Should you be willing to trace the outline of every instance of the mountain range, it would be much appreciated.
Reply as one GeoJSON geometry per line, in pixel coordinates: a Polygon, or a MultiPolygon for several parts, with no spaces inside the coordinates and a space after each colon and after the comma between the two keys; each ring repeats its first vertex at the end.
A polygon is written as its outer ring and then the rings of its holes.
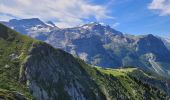
{"type": "Polygon", "coordinates": [[[151,34],[147,35],[136,36],[123,33],[114,29],[107,25],[102,25],[95,22],[83,25],[78,27],[68,28],[59,28],[51,22],[46,23],[37,18],[30,19],[23,19],[19,20],[15,19],[11,20],[8,22],[0,22],[15,30],[36,39],[44,41],[49,44],[56,48],[59,48],[73,55],[82,59],[86,62],[93,65],[97,66],[101,66],[104,68],[117,68],[129,66],[136,66],[136,67],[146,71],[150,71],[163,76],[169,77],[170,72],[170,58],[169,43],[167,39],[159,38],[151,34]]]}
{"type": "MultiPolygon", "coordinates": [[[[165,79],[164,77],[155,75],[156,74],[146,72],[138,68],[123,68],[119,69],[103,68],[92,65],[87,64],[82,60],[73,56],[70,54],[60,49],[56,49],[48,44],[44,42],[30,38],[24,35],[22,35],[4,25],[0,24],[0,99],[5,100],[30,100],[34,99],[39,100],[114,100],[112,99],[119,100],[170,100],[170,84],[169,80],[165,79]]],[[[154,36],[147,36],[148,38],[151,37],[152,38],[154,36]]]]}

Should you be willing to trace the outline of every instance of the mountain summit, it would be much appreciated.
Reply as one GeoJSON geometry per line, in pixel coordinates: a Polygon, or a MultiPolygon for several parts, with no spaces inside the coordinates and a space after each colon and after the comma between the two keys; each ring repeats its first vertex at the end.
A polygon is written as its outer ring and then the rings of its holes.
{"type": "Polygon", "coordinates": [[[18,25],[31,26],[41,25],[45,25],[40,19],[36,18],[32,18],[30,19],[23,19],[19,20],[15,19],[9,20],[9,24],[14,25],[18,25]]]}

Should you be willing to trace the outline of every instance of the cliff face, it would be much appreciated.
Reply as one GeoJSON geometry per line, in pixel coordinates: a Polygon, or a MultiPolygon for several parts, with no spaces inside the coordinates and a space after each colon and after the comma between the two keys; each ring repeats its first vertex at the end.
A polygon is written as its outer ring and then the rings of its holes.
{"type": "Polygon", "coordinates": [[[7,98],[12,98],[20,100],[27,99],[46,100],[50,99],[51,100],[107,100],[119,99],[124,100],[130,99],[133,100],[140,99],[144,100],[153,99],[160,99],[164,100],[169,99],[169,81],[161,77],[155,76],[151,74],[146,73],[136,68],[114,69],[103,69],[99,67],[89,65],[80,59],[76,58],[62,50],[53,48],[48,44],[23,36],[16,32],[10,29],[5,26],[0,24],[0,32],[0,99],[7,98]],[[163,85],[159,86],[159,81],[163,85]]]}
{"type": "Polygon", "coordinates": [[[25,64],[24,63],[25,69],[25,75],[23,76],[26,76],[27,81],[29,88],[33,91],[33,95],[39,100],[42,99],[46,100],[52,98],[63,100],[71,99],[76,100],[85,100],[87,99],[92,100],[97,99],[102,100],[104,97],[104,95],[99,89],[94,81],[90,79],[90,78],[81,66],[76,60],[76,59],[69,54],[61,50],[56,50],[50,46],[46,44],[35,44],[29,55],[25,64]]]}

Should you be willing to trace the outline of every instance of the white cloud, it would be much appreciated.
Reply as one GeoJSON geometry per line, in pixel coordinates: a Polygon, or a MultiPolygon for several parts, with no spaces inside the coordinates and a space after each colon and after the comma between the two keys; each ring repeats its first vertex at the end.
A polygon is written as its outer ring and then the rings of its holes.
{"type": "MultiPolygon", "coordinates": [[[[59,21],[56,23],[61,27],[65,27],[74,26],[80,24],[82,24],[84,21],[81,19],[90,19],[88,18],[93,17],[98,21],[99,21],[102,19],[113,18],[109,16],[108,15],[108,10],[106,6],[100,5],[95,5],[91,3],[86,0],[1,0],[0,7],[0,13],[7,14],[9,14],[18,18],[31,18],[36,17],[45,20],[55,20],[59,21]]],[[[3,16],[2,19],[0,16],[0,20],[3,20],[3,16]]]]}
{"type": "Polygon", "coordinates": [[[8,15],[2,14],[0,14],[0,21],[8,21],[9,19],[13,19],[14,17],[8,15]]]}
{"type": "Polygon", "coordinates": [[[112,27],[116,27],[120,25],[121,24],[117,22],[113,24],[112,27]]]}
{"type": "Polygon", "coordinates": [[[149,4],[148,8],[152,10],[157,10],[161,16],[170,15],[170,0],[154,0],[149,4]]]}

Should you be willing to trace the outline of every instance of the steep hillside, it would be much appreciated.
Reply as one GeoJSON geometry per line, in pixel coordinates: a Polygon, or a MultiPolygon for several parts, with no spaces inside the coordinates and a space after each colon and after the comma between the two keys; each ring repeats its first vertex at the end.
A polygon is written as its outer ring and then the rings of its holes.
{"type": "Polygon", "coordinates": [[[72,55],[65,52],[59,49],[55,49],[49,45],[45,43],[31,39],[25,36],[21,35],[1,24],[0,25],[0,87],[0,99],[9,98],[18,100],[29,99],[46,100],[50,99],[65,100],[114,100],[112,99],[125,100],[129,99],[132,100],[146,100],[150,99],[169,100],[169,81],[165,79],[156,77],[146,73],[136,68],[114,69],[103,69],[99,67],[92,66],[85,63],[81,60],[72,56],[72,55]],[[157,85],[161,82],[161,86],[157,85]]]}
{"type": "Polygon", "coordinates": [[[105,26],[98,23],[91,23],[87,24],[77,27],[60,29],[55,26],[52,27],[45,23],[44,23],[38,19],[25,19],[21,20],[11,20],[8,22],[2,22],[12,28],[13,28],[19,32],[23,32],[25,29],[24,33],[34,38],[42,40],[52,45],[53,47],[62,49],[63,50],[72,54],[76,57],[78,57],[90,64],[98,66],[102,66],[104,68],[120,68],[120,66],[136,66],[141,69],[148,71],[151,71],[163,76],[168,77],[169,77],[170,73],[170,52],[165,46],[161,39],[158,38],[150,34],[149,35],[141,36],[126,35],[118,31],[117,31],[109,26],[105,26]]]}
{"type": "Polygon", "coordinates": [[[20,35],[14,31],[6,27],[1,24],[0,25],[0,87],[1,89],[7,91],[5,90],[12,91],[17,91],[23,93],[27,98],[31,98],[31,94],[29,92],[27,87],[19,82],[20,73],[22,73],[22,67],[21,67],[23,62],[25,58],[28,54],[28,51],[33,43],[33,42],[37,42],[36,41],[25,36],[20,35]]]}

